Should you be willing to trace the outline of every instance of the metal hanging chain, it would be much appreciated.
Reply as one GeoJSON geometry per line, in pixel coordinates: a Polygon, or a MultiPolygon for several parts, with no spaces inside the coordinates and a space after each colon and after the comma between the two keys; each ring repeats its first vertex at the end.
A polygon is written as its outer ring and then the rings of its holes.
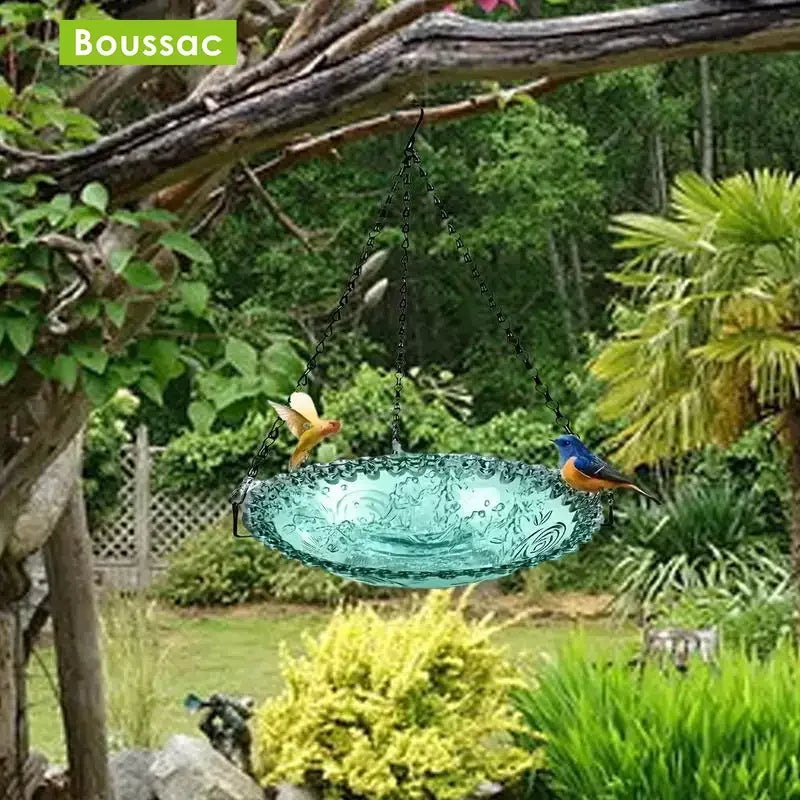
{"type": "MultiPolygon", "coordinates": [[[[338,304],[331,313],[323,334],[296,385],[296,390],[307,385],[310,374],[318,365],[318,359],[324,350],[326,341],[332,336],[334,327],[339,321],[360,276],[364,265],[374,250],[376,237],[384,228],[389,209],[401,180],[411,164],[405,156],[403,164],[396,174],[376,220],[368,236],[368,240],[339,300],[338,304]]],[[[239,538],[250,538],[249,534],[245,536],[238,534],[238,511],[248,490],[250,481],[256,477],[260,468],[278,437],[278,432],[285,423],[281,418],[277,418],[254,456],[246,477],[230,498],[233,511],[233,535],[239,538]]]]}
{"type": "Polygon", "coordinates": [[[419,157],[411,142],[411,149],[419,168],[419,176],[425,179],[427,192],[432,196],[433,203],[439,210],[441,220],[447,220],[448,231],[455,239],[457,252],[463,250],[463,263],[471,265],[471,275],[477,281],[481,295],[486,295],[488,306],[495,316],[498,324],[504,330],[507,342],[514,348],[514,353],[523,363],[526,369],[531,371],[535,390],[542,396],[544,403],[554,414],[557,425],[561,425],[566,433],[574,434],[568,417],[561,411],[559,403],[551,396],[549,388],[542,380],[532,358],[511,326],[474,262],[468,250],[443,206],[425,170],[421,165],[419,157]]]}
{"type": "Polygon", "coordinates": [[[396,347],[395,366],[395,395],[393,405],[392,436],[392,448],[394,453],[400,453],[402,449],[399,441],[402,381],[406,366],[407,335],[408,282],[409,240],[412,174],[410,168],[413,161],[419,162],[410,142],[405,151],[403,180],[406,187],[403,197],[402,225],[403,239],[402,246],[401,265],[402,271],[401,276],[400,299],[398,309],[398,335],[396,347]]]}

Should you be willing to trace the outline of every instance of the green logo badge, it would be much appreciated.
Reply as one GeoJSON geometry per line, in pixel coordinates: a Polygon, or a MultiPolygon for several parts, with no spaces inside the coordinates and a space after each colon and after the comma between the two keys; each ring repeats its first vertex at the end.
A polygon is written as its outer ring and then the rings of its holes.
{"type": "Polygon", "coordinates": [[[60,23],[59,42],[59,64],[66,65],[235,65],[237,59],[236,20],[88,20],[65,20],[60,23]]]}

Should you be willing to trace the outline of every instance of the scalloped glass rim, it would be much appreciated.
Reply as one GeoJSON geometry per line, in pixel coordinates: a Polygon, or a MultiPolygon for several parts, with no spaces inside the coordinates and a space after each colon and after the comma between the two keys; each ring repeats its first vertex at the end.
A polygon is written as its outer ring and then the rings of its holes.
{"type": "Polygon", "coordinates": [[[252,482],[242,507],[244,527],[257,539],[287,556],[346,578],[370,584],[411,588],[432,588],[459,585],[494,579],[576,551],[600,526],[604,519],[600,496],[571,490],[555,470],[538,465],[471,454],[404,453],[312,464],[295,472],[279,474],[268,480],[252,482]]]}

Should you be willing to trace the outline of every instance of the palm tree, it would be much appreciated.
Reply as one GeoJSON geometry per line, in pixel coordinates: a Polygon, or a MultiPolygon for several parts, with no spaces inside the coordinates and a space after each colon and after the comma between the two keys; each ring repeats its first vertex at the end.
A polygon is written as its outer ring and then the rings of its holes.
{"type": "Polygon", "coordinates": [[[617,458],[628,467],[678,455],[714,442],[725,446],[756,420],[774,419],[788,447],[791,493],[791,550],[794,581],[800,584],[800,181],[789,173],[765,170],[708,183],[694,173],[679,175],[672,190],[669,217],[627,213],[616,218],[613,230],[621,237],[615,246],[635,253],[620,271],[609,277],[634,291],[636,303],[618,306],[614,314],[618,332],[589,366],[606,383],[598,410],[602,418],[625,420],[624,428],[610,440],[617,458]]]}

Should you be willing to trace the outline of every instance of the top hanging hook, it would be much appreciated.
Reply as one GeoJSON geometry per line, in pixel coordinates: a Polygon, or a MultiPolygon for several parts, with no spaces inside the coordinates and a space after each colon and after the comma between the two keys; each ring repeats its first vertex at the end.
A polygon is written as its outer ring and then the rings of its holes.
{"type": "Polygon", "coordinates": [[[420,113],[419,118],[413,130],[410,138],[406,146],[405,150],[408,151],[413,149],[415,141],[415,136],[421,125],[423,120],[424,114],[424,108],[420,105],[420,113]]]}

